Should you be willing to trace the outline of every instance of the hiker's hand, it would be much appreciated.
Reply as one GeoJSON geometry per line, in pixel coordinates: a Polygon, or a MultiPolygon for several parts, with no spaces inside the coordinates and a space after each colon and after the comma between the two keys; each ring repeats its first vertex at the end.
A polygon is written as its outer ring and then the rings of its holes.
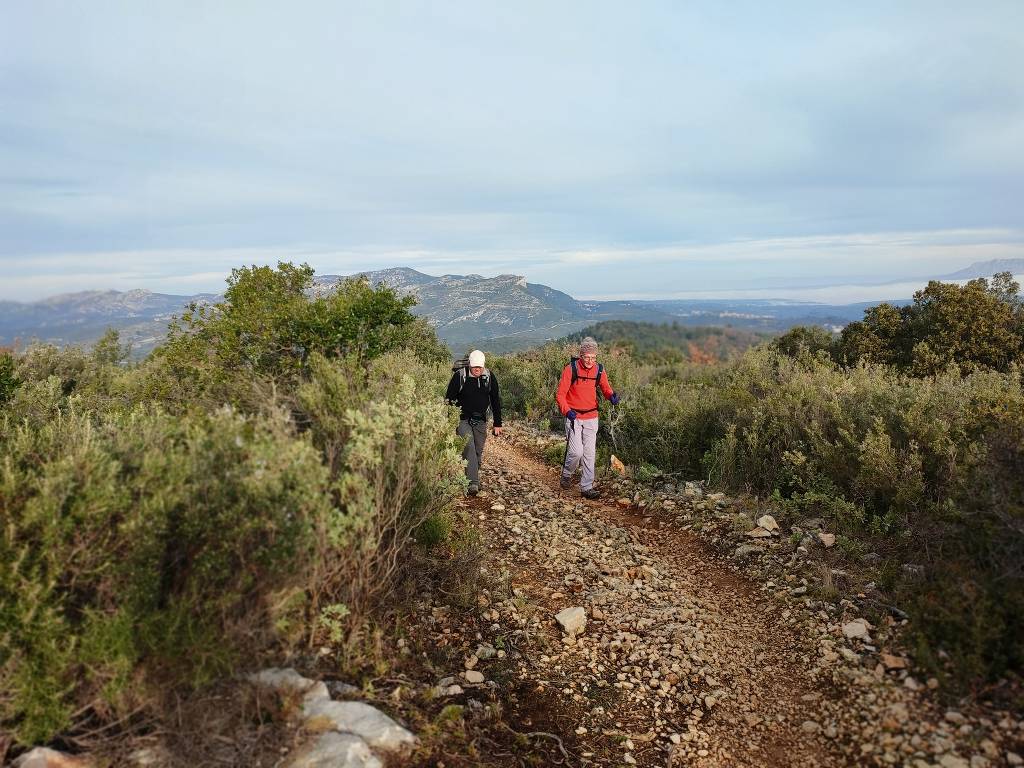
{"type": "Polygon", "coordinates": [[[620,400],[620,399],[617,393],[613,392],[609,400],[612,406],[617,406],[620,400]]]}
{"type": "Polygon", "coordinates": [[[498,426],[494,426],[496,427],[493,427],[492,432],[494,436],[500,436],[502,433],[502,427],[498,426]]]}
{"type": "Polygon", "coordinates": [[[573,421],[577,418],[577,414],[574,410],[570,409],[565,416],[569,421],[573,421]]]}

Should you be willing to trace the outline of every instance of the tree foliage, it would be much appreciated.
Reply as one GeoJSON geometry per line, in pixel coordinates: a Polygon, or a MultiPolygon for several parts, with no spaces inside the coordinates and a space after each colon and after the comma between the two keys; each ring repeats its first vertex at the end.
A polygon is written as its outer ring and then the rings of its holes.
{"type": "Polygon", "coordinates": [[[687,360],[702,363],[710,363],[728,360],[766,339],[765,335],[737,328],[708,326],[689,326],[676,322],[661,324],[614,320],[597,323],[567,337],[562,341],[567,344],[576,343],[589,335],[603,345],[626,349],[637,359],[653,361],[672,362],[687,360]]]}
{"type": "Polygon", "coordinates": [[[897,307],[884,303],[866,310],[864,320],[849,324],[843,331],[834,351],[836,359],[845,365],[863,363],[881,363],[918,376],[932,375],[951,366],[967,371],[991,369],[1005,372],[1014,363],[1024,362],[1024,313],[1017,284],[1010,273],[999,273],[990,280],[979,278],[962,285],[932,281],[923,289],[915,293],[913,303],[903,307],[897,307]]]}

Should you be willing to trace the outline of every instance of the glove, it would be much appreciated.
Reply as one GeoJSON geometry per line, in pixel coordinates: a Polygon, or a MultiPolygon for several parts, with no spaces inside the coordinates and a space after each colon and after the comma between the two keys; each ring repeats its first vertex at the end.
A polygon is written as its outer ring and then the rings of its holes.
{"type": "Polygon", "coordinates": [[[565,416],[569,421],[573,421],[577,418],[577,414],[574,410],[570,409],[565,416]]]}
{"type": "Polygon", "coordinates": [[[609,401],[613,406],[617,406],[620,400],[620,399],[617,393],[613,392],[613,393],[609,399],[609,401]]]}

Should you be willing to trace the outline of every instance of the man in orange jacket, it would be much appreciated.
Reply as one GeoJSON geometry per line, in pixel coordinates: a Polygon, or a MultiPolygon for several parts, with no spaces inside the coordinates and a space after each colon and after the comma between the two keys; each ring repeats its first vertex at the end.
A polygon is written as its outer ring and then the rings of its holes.
{"type": "Polygon", "coordinates": [[[597,499],[600,493],[594,488],[596,443],[598,427],[598,402],[597,393],[599,389],[612,405],[617,405],[620,399],[614,391],[602,366],[597,363],[597,343],[593,338],[587,337],[581,342],[579,358],[574,358],[563,370],[557,392],[556,399],[560,413],[565,417],[566,449],[560,484],[563,489],[568,489],[577,466],[582,463],[581,493],[588,499],[597,499]]]}

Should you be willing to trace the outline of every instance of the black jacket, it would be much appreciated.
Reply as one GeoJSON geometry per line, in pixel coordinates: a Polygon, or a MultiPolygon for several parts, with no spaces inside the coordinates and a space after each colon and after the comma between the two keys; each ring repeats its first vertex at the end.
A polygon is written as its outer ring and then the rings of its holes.
{"type": "Polygon", "coordinates": [[[462,371],[456,370],[453,375],[446,392],[446,400],[454,405],[458,405],[461,410],[460,418],[464,420],[484,420],[489,406],[493,414],[493,426],[502,427],[501,402],[497,378],[493,371],[487,371],[488,387],[483,386],[483,377],[474,377],[465,372],[465,383],[459,392],[460,383],[463,375],[462,371]]]}

